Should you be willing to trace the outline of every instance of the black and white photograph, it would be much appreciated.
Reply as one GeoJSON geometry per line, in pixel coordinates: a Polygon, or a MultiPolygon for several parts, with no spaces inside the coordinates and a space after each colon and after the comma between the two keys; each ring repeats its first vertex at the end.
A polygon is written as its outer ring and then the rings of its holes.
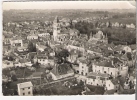
{"type": "Polygon", "coordinates": [[[136,92],[136,45],[136,6],[128,1],[54,1],[20,2],[10,2],[6,1],[2,3],[2,68],[2,96],[42,96],[85,95],[134,95],[136,92]]]}

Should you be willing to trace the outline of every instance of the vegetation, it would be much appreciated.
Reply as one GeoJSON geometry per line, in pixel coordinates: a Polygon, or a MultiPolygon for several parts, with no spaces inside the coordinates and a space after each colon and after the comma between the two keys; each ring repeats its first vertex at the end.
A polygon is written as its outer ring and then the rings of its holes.
{"type": "Polygon", "coordinates": [[[28,47],[29,52],[36,52],[36,46],[31,42],[29,42],[28,47]]]}

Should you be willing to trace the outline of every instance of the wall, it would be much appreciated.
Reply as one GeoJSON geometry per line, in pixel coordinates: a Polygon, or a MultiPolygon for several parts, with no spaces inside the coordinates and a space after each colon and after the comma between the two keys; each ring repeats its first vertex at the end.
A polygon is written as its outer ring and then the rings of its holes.
{"type": "Polygon", "coordinates": [[[18,92],[20,96],[33,96],[33,87],[30,87],[30,89],[27,88],[29,87],[25,88],[23,89],[25,90],[21,89],[18,88],[18,92]],[[30,94],[27,93],[30,92],[30,94]],[[22,94],[25,93],[25,95],[22,94]]]}
{"type": "Polygon", "coordinates": [[[115,87],[113,83],[109,80],[106,81],[106,86],[107,90],[111,90],[116,88],[115,87]]]}

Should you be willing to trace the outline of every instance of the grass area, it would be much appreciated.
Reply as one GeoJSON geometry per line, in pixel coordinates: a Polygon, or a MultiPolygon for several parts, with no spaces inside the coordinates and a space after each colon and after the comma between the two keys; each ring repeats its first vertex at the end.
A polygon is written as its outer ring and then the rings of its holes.
{"type": "MultiPolygon", "coordinates": [[[[103,95],[105,91],[104,88],[105,87],[101,87],[97,86],[87,85],[87,86],[90,90],[91,93],[97,95],[103,95]]],[[[90,94],[89,92],[88,95],[90,94]]]]}
{"type": "MultiPolygon", "coordinates": [[[[35,72],[33,71],[32,71],[27,68],[14,68],[16,69],[12,69],[15,71],[17,78],[23,78],[24,75],[25,78],[31,76],[29,75],[33,75],[31,74],[35,72]],[[24,73],[25,70],[25,75],[24,73]]],[[[3,75],[10,76],[10,71],[12,70],[7,69],[3,69],[5,70],[2,70],[3,75]]],[[[36,69],[36,72],[43,72],[44,70],[44,68],[40,68],[36,69]]]]}

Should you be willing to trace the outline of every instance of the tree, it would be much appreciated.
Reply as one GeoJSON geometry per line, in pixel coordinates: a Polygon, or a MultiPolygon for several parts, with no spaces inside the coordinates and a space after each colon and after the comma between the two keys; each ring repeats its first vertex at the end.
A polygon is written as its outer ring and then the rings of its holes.
{"type": "Polygon", "coordinates": [[[28,47],[29,52],[36,52],[36,46],[34,46],[32,42],[29,42],[28,47]]]}
{"type": "Polygon", "coordinates": [[[127,52],[127,56],[128,60],[132,60],[132,54],[129,52],[127,52]]]}
{"type": "Polygon", "coordinates": [[[69,50],[63,49],[61,51],[56,54],[56,57],[59,59],[56,61],[61,62],[63,62],[61,61],[65,62],[67,57],[71,54],[67,51],[69,50]]]}

